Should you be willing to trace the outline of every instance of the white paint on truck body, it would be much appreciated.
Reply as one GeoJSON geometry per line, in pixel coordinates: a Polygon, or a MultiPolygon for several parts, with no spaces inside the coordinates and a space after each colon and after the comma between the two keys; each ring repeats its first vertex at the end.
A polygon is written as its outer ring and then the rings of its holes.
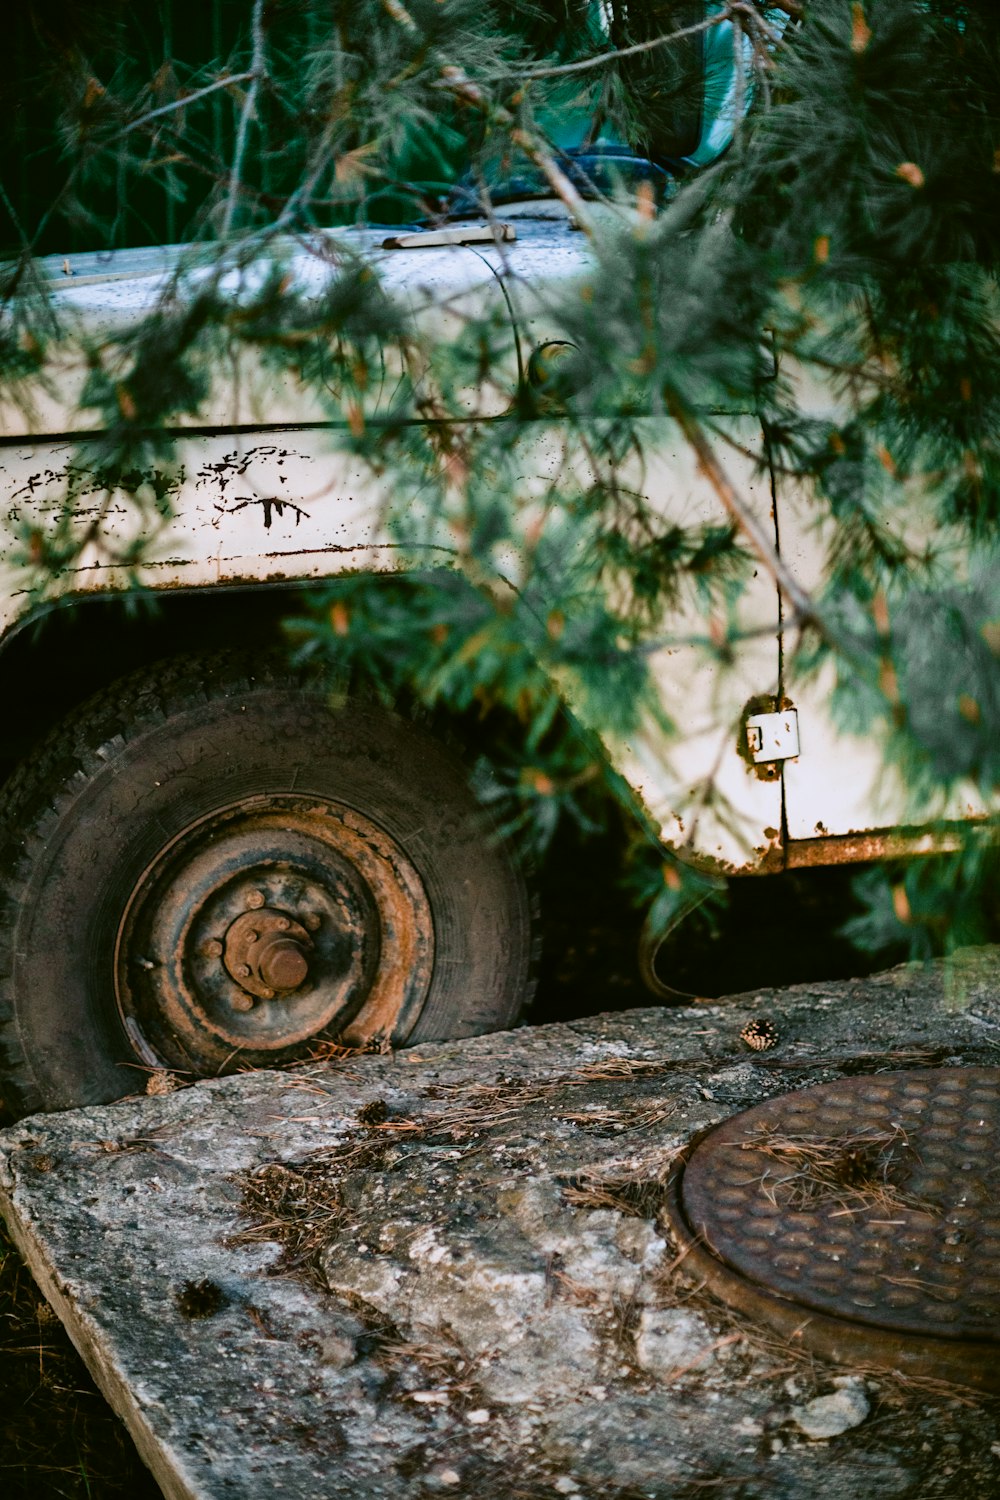
{"type": "MultiPolygon", "coordinates": [[[[169,518],[150,523],[156,476],[151,473],[137,487],[146,520],[123,494],[113,497],[105,533],[125,551],[138,526],[146,526],[147,549],[138,577],[151,590],[319,580],[350,571],[395,571],[405,563],[385,524],[389,480],[345,451],[335,398],[329,404],[246,358],[218,384],[195,432],[180,423],[169,518]]],[[[879,745],[834,734],[825,713],[823,681],[794,685],[802,736],[801,754],[767,779],[749,762],[743,725],[751,698],[779,692],[779,604],[773,581],[757,566],[739,604],[739,626],[750,634],[725,668],[683,640],[707,634],[707,621],[693,598],[668,622],[678,641],[653,655],[652,666],[663,704],[680,733],[672,739],[652,727],[629,744],[607,743],[607,755],[657,820],[664,842],[719,869],[748,872],[780,866],[785,796],[792,839],[814,838],[818,821],[830,832],[886,827],[896,803],[879,799],[879,745]]],[[[589,257],[584,237],[543,206],[536,219],[517,214],[517,241],[501,248],[453,246],[385,251],[372,231],[347,231],[341,237],[374,262],[390,294],[407,302],[418,324],[447,333],[470,314],[492,309],[509,327],[508,391],[468,392],[469,420],[496,415],[515,391],[518,335],[523,358],[558,331],[546,317],[546,288],[586,276],[589,257]],[[516,336],[501,281],[506,280],[520,325],[516,336]]],[[[46,528],[59,519],[70,465],[86,469],[88,438],[97,416],[76,409],[84,371],[67,363],[53,392],[41,392],[31,417],[10,409],[0,413],[0,640],[39,605],[14,562],[27,526],[46,528]]],[[[170,249],[71,257],[59,300],[91,331],[139,319],[163,287],[179,251],[170,249]]],[[[651,422],[641,471],[627,477],[663,515],[682,524],[725,523],[728,518],[690,450],[664,423],[651,422]]],[[[771,481],[756,417],[731,417],[732,434],[749,456],[727,451],[728,471],[763,522],[773,525],[771,481]]],[[[134,575],[102,556],[86,554],[58,581],[57,592],[106,593],[128,586],[134,575]]],[[[779,496],[782,550],[806,583],[819,540],[779,496]]],[[[523,436],[526,493],[542,486],[556,435],[539,423],[536,436],[523,436]]],[[[367,394],[365,419],[376,423],[388,411],[396,378],[388,364],[367,394]]],[[[97,474],[91,490],[77,485],[71,525],[84,528],[106,496],[97,474]]],[[[298,283],[319,290],[331,264],[291,253],[290,265],[298,283]]],[[[417,564],[447,567],[452,557],[446,535],[417,564]]],[[[47,265],[56,280],[64,275],[61,257],[47,265]]],[[[510,559],[510,583],[517,586],[517,558],[510,559]]]]}
{"type": "MultiPolygon", "coordinates": [[[[862,840],[873,831],[915,830],[934,821],[962,822],[996,814],[971,783],[919,797],[891,762],[887,750],[889,726],[884,722],[866,733],[854,732],[834,710],[836,663],[828,658],[817,671],[799,669],[793,656],[786,661],[784,688],[798,711],[800,754],[784,765],[786,826],[790,844],[829,840],[862,840]]],[[[837,519],[799,478],[778,473],[774,478],[782,557],[800,584],[817,598],[823,593],[828,559],[835,550],[837,519]]],[[[941,527],[927,491],[911,480],[882,520],[888,544],[906,546],[914,557],[933,550],[939,576],[961,584],[967,573],[966,539],[941,527]]],[[[795,385],[798,402],[814,416],[843,419],[846,415],[829,388],[795,367],[783,372],[795,385]]],[[[932,845],[914,836],[910,843],[915,852],[927,852],[932,845]]],[[[859,841],[854,858],[866,857],[859,841]]],[[[951,840],[944,833],[939,845],[946,847],[951,840]]],[[[942,675],[949,671],[949,663],[941,662],[942,675]]],[[[873,845],[869,857],[880,851],[873,845]]]]}

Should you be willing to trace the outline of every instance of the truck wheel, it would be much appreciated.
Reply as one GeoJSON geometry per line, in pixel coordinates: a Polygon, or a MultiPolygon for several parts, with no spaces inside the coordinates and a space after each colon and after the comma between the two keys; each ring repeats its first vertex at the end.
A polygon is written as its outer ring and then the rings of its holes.
{"type": "Polygon", "coordinates": [[[332,711],[321,689],[227,659],[155,667],[122,682],[81,711],[8,784],[0,809],[0,1035],[3,1105],[7,1115],[108,1101],[142,1089],[149,1070],[166,1068],[190,1079],[306,1057],[324,1041],[368,1049],[477,1034],[510,1026],[518,1016],[527,990],[530,916],[523,880],[468,787],[463,767],[439,742],[381,706],[354,700],[332,711]]]}

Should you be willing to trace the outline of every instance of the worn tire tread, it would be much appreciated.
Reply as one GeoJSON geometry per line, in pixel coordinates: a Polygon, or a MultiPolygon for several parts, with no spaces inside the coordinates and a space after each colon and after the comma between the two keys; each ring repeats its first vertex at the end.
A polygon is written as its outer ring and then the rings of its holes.
{"type": "MultiPolygon", "coordinates": [[[[315,671],[291,667],[285,658],[225,650],[203,655],[171,658],[135,671],[102,690],[53,730],[30,758],[19,765],[0,790],[0,1118],[16,1118],[46,1106],[19,1031],[14,983],[14,916],[26,896],[32,863],[32,850],[109,757],[106,751],[116,740],[127,745],[184,709],[198,706],[223,693],[228,696],[268,684],[309,686],[318,682],[315,671]]],[[[528,978],[520,998],[522,1010],[531,1002],[538,937],[533,936],[528,978]]],[[[529,896],[532,918],[537,903],[529,896]]]]}
{"type": "Polygon", "coordinates": [[[24,896],[31,841],[44,837],[45,824],[58,815],[61,803],[72,798],[72,783],[88,781],[103,759],[101,751],[117,734],[127,743],[166,718],[170,709],[191,702],[196,692],[204,699],[221,669],[236,686],[250,686],[255,678],[237,652],[223,652],[212,656],[175,658],[135,671],[96,694],[48,735],[30,759],[21,762],[0,790],[0,1118],[15,1118],[42,1105],[30,1064],[19,1039],[13,984],[13,915],[24,896]],[[127,719],[121,708],[126,701],[130,706],[127,719]]]}

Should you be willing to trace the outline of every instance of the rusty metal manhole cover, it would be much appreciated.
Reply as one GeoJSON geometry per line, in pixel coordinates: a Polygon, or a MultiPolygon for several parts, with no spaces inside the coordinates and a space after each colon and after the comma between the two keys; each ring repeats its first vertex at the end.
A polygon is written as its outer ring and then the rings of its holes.
{"type": "Polygon", "coordinates": [[[723,1298],[828,1356],[997,1388],[1000,1315],[1000,1069],[974,1067],[899,1072],[843,1080],[794,1092],[737,1115],[707,1133],[673,1178],[669,1218],[693,1265],[723,1298]]]}

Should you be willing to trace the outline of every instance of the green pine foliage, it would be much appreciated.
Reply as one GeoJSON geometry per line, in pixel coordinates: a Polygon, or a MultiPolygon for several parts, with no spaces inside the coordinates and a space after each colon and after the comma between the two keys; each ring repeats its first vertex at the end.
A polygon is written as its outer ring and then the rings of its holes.
{"type": "MultiPolygon", "coordinates": [[[[650,424],[695,448],[705,472],[723,474],[740,441],[732,413],[758,412],[775,470],[806,485],[830,546],[826,586],[810,596],[782,573],[787,662],[837,665],[837,710],[851,729],[888,725],[892,753],[917,794],[971,780],[990,799],[1000,783],[1000,597],[995,531],[1000,510],[1000,12],[991,0],[808,0],[801,4],[514,0],[471,6],[464,0],[258,0],[207,45],[193,24],[155,40],[128,7],[106,0],[99,6],[27,5],[15,42],[28,63],[14,83],[7,144],[19,167],[1,177],[6,214],[0,383],[24,402],[71,339],[31,268],[37,252],[158,239],[188,240],[159,306],[142,324],[90,341],[83,404],[101,413],[109,476],[169,468],[170,423],[198,412],[225,362],[246,349],[316,392],[348,448],[420,500],[385,517],[404,554],[436,548],[448,565],[393,582],[352,575],[319,592],[290,628],[297,650],[439,709],[494,716],[506,761],[482,782],[507,828],[543,850],[564,816],[590,827],[607,795],[626,804],[635,832],[632,885],[666,927],[714,884],[658,850],[644,815],[603,761],[600,741],[626,739],[649,720],[672,732],[649,675],[655,653],[677,644],[678,617],[702,621],[683,641],[725,672],[739,646],[738,599],[760,556],[737,503],[727,525],[683,525],[658,517],[629,478],[649,447],[650,424]],[[594,245],[590,279],[549,302],[551,324],[574,349],[539,390],[522,380],[503,420],[466,421],[469,389],[510,395],[497,317],[472,313],[449,343],[428,343],[367,267],[325,233],[349,223],[406,223],[443,215],[456,182],[481,200],[511,175],[565,189],[558,123],[573,112],[674,164],[678,191],[609,190],[606,218],[583,211],[594,245]],[[685,171],[703,30],[728,19],[745,42],[753,104],[728,153],[700,176],[685,171]],[[525,495],[520,479],[541,432],[560,450],[545,486],[525,495]],[[304,292],[289,271],[300,250],[328,266],[323,292],[304,292]],[[393,403],[374,425],[366,415],[385,360],[396,370],[393,403]],[[912,516],[922,505],[929,521],[914,541],[912,516]]],[[[997,867],[983,830],[953,859],[865,877],[858,939],[875,946],[908,934],[919,953],[982,933],[997,867]]],[[[37,586],[68,565],[75,540],[58,532],[24,539],[37,586]]],[[[169,483],[151,509],[170,507],[169,483]]]]}

